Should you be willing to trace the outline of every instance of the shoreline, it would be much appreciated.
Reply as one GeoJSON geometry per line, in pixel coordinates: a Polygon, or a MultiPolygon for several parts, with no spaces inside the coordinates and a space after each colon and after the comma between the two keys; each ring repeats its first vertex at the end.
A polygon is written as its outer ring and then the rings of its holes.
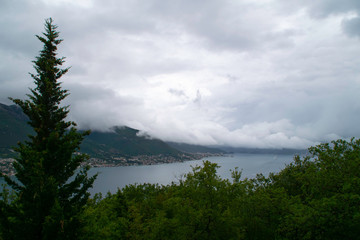
{"type": "MultiPolygon", "coordinates": [[[[110,167],[131,166],[154,165],[173,163],[189,161],[195,160],[199,160],[207,157],[216,156],[224,156],[224,153],[185,153],[174,156],[161,154],[157,155],[141,155],[129,157],[124,157],[120,156],[116,157],[112,157],[109,159],[91,158],[87,161],[82,163],[81,166],[88,165],[92,168],[103,167],[110,167]]],[[[15,176],[15,170],[13,167],[13,162],[16,160],[12,158],[0,158],[0,172],[5,175],[10,176],[15,176]]]]}

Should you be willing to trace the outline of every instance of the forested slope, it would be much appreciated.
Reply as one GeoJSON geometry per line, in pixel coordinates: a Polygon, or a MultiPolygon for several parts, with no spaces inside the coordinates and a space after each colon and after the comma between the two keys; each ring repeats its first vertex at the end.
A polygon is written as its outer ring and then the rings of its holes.
{"type": "Polygon", "coordinates": [[[294,161],[277,174],[272,174],[268,177],[259,174],[255,179],[240,179],[241,172],[234,170],[232,181],[221,179],[216,173],[217,165],[206,161],[202,167],[196,167],[177,184],[162,186],[150,184],[136,185],[130,185],[114,194],[109,194],[102,199],[99,195],[89,201],[82,220],[87,224],[82,239],[360,239],[360,141],[354,139],[348,142],[341,139],[330,144],[323,144],[309,149],[310,155],[303,158],[295,156],[294,161]]]}

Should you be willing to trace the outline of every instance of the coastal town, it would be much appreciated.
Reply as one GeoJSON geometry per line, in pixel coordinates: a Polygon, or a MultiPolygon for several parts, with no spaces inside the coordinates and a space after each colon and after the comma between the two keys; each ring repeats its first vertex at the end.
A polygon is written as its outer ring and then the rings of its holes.
{"type": "MultiPolygon", "coordinates": [[[[111,167],[145,165],[149,165],[164,164],[180,162],[195,160],[199,160],[207,157],[216,156],[223,156],[223,153],[184,153],[176,155],[166,155],[162,154],[156,155],[141,155],[129,157],[118,156],[114,156],[108,159],[91,158],[87,161],[82,164],[83,165],[87,164],[93,167],[111,167]]],[[[0,173],[6,175],[11,176],[15,175],[15,170],[13,166],[14,158],[0,158],[0,173]]]]}
{"type": "Polygon", "coordinates": [[[16,161],[12,158],[0,158],[0,173],[6,175],[11,176],[15,174],[15,170],[13,166],[13,162],[16,161]]]}

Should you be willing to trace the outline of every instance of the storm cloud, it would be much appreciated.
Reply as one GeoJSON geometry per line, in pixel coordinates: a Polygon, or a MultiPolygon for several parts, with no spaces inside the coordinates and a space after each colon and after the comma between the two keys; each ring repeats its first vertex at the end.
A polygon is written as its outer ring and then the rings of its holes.
{"type": "Polygon", "coordinates": [[[64,0],[2,0],[0,10],[0,102],[10,104],[8,97],[23,98],[34,83],[28,73],[33,71],[31,62],[42,47],[35,36],[43,31],[44,19],[52,17],[57,25],[63,42],[59,48],[59,56],[66,56],[66,66],[72,66],[70,70],[61,80],[64,88],[69,89],[71,94],[64,103],[71,106],[70,119],[76,121],[80,127],[107,131],[112,125],[125,125],[139,129],[154,137],[172,141],[213,145],[227,145],[243,147],[288,148],[304,148],[317,143],[338,138],[359,137],[360,102],[358,97],[360,90],[360,17],[360,4],[358,0],[338,1],[334,0],[306,1],[259,0],[227,1],[214,0],[170,1],[151,0],[147,1],[83,0],[76,1],[64,0]]]}

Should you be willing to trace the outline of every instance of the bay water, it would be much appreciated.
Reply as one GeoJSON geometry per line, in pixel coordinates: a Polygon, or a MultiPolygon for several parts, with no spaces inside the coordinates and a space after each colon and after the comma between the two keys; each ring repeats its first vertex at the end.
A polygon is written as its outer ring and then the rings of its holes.
{"type": "MultiPolygon", "coordinates": [[[[96,193],[101,193],[104,195],[108,192],[115,193],[118,188],[122,188],[129,184],[156,183],[162,185],[167,185],[173,182],[178,183],[180,179],[184,177],[184,174],[191,172],[193,167],[203,165],[203,161],[207,160],[218,165],[217,174],[224,179],[231,179],[231,170],[237,168],[242,171],[242,179],[247,178],[254,178],[259,172],[266,176],[271,172],[278,172],[284,168],[288,164],[292,162],[294,155],[255,154],[235,153],[237,154],[230,155],[207,157],[201,160],[196,160],[183,162],[153,165],[130,166],[110,167],[104,167],[92,168],[88,171],[90,177],[98,172],[98,176],[94,183],[93,188],[89,190],[92,196],[96,193]]],[[[3,179],[0,179],[0,185],[4,183],[3,179]]]]}
{"type": "Polygon", "coordinates": [[[99,174],[92,189],[90,189],[91,195],[100,192],[104,195],[108,192],[115,193],[118,188],[122,188],[129,184],[156,183],[163,185],[171,184],[173,182],[177,183],[185,174],[192,171],[192,166],[202,166],[203,161],[207,160],[220,166],[217,171],[217,174],[224,179],[231,179],[231,170],[237,168],[242,171],[242,179],[246,178],[254,178],[259,172],[266,176],[271,172],[278,172],[284,168],[287,164],[291,163],[293,159],[293,155],[256,154],[249,154],[235,153],[237,154],[220,156],[208,157],[201,160],[188,161],[184,162],[164,164],[154,165],[130,166],[112,167],[102,167],[90,169],[89,174],[90,176],[96,173],[99,174]]]}

